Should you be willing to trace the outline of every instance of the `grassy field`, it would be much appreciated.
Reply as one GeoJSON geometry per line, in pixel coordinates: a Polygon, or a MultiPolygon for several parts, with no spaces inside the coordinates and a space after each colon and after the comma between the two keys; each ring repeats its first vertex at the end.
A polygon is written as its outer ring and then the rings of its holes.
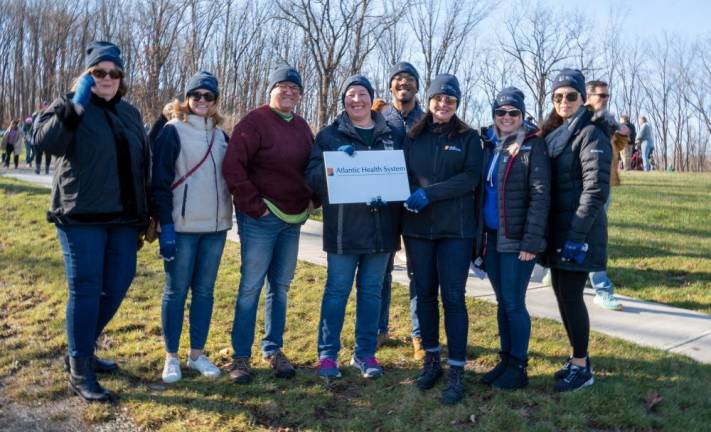
{"type": "MultiPolygon", "coordinates": [[[[534,320],[529,367],[530,388],[512,393],[495,391],[477,383],[481,373],[494,365],[498,346],[494,305],[469,300],[470,327],[466,402],[451,408],[441,406],[437,400],[440,386],[425,394],[416,390],[413,381],[419,365],[411,359],[408,334],[409,318],[404,287],[394,288],[392,319],[394,340],[378,352],[387,374],[379,381],[367,382],[345,367],[344,379],[326,385],[315,374],[317,320],[325,270],[300,262],[291,292],[284,350],[299,367],[296,379],[284,381],[273,379],[266,365],[257,361],[256,379],[249,386],[233,386],[226,375],[211,381],[184,370],[184,380],[168,387],[160,382],[163,353],[160,323],[160,304],[163,276],[155,245],[150,245],[139,253],[139,272],[126,300],[100,342],[100,355],[120,360],[121,372],[102,378],[102,383],[121,396],[117,403],[108,405],[78,405],[79,416],[88,424],[100,425],[112,419],[127,416],[146,430],[184,431],[299,430],[410,430],[551,431],[560,430],[609,431],[706,430],[711,422],[711,366],[701,365],[687,358],[647,348],[597,334],[591,336],[591,350],[597,384],[581,392],[561,395],[553,393],[551,376],[569,352],[561,324],[545,320],[534,320]]],[[[60,361],[66,345],[62,321],[66,289],[60,252],[52,226],[43,221],[47,200],[47,190],[0,177],[0,214],[5,225],[0,240],[0,374],[2,396],[22,404],[51,404],[67,401],[66,380],[60,361]]],[[[612,273],[624,293],[655,293],[643,288],[646,280],[663,280],[658,291],[688,290],[665,275],[669,268],[698,284],[696,295],[668,296],[708,306],[708,247],[700,238],[709,233],[696,227],[676,242],[671,222],[646,221],[650,225],[666,227],[664,240],[633,227],[618,227],[615,221],[625,217],[619,209],[625,199],[636,200],[633,191],[652,180],[659,183],[665,197],[656,200],[665,206],[677,189],[667,177],[623,178],[628,185],[615,190],[616,203],[612,210],[614,239],[626,236],[625,231],[640,232],[622,248],[613,249],[612,273]],[[658,252],[639,258],[618,258],[616,250],[638,251],[642,234],[649,239],[646,247],[658,252]],[[636,279],[632,270],[641,263],[645,280],[636,279]],[[688,257],[697,260],[697,267],[689,268],[688,257]],[[677,259],[673,265],[660,257],[677,259]]],[[[230,358],[229,334],[239,273],[239,248],[233,242],[227,245],[216,289],[214,315],[207,351],[220,366],[227,368],[230,358]]],[[[353,302],[349,303],[340,362],[345,365],[353,345],[353,302]]],[[[705,218],[700,211],[678,226],[688,226],[705,218]]],[[[706,184],[683,194],[699,198],[706,184]]],[[[181,346],[188,346],[186,330],[181,346]]],[[[655,202],[653,191],[645,198],[655,202]]],[[[645,213],[633,210],[636,219],[645,213]]]]}

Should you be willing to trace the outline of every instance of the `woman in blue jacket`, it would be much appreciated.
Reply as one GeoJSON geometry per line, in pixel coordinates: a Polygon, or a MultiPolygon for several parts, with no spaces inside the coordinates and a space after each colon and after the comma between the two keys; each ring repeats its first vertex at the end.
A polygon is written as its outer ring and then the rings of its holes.
{"type": "Polygon", "coordinates": [[[461,99],[461,94],[458,81],[454,75],[443,74],[435,77],[427,91],[428,109],[424,118],[413,128],[405,142],[405,154],[412,194],[404,203],[406,210],[403,217],[403,236],[411,266],[417,294],[417,314],[420,323],[423,347],[426,352],[423,367],[417,380],[418,388],[425,390],[431,388],[442,375],[440,360],[438,291],[440,292],[445,315],[445,330],[447,335],[449,368],[447,385],[442,394],[442,403],[455,404],[463,398],[463,372],[466,359],[468,320],[464,294],[476,233],[473,190],[479,184],[482,161],[482,149],[478,133],[459,119],[455,113],[461,99]]]}

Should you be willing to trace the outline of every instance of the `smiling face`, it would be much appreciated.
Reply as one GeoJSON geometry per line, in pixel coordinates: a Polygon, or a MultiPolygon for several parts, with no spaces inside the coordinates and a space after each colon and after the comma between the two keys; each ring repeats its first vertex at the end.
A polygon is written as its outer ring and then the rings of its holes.
{"type": "Polygon", "coordinates": [[[372,103],[370,95],[368,91],[365,87],[358,85],[353,85],[348,88],[345,94],[344,100],[345,110],[351,121],[355,123],[364,121],[370,118],[371,114],[371,105],[372,103]]]}
{"type": "Polygon", "coordinates": [[[111,100],[117,94],[121,81],[122,72],[120,70],[117,65],[110,61],[102,61],[91,68],[93,76],[95,84],[92,88],[92,92],[97,95],[97,96],[106,100],[111,100]],[[96,75],[101,75],[104,77],[99,77],[96,75]],[[115,78],[111,78],[113,74],[115,78]]]}
{"type": "Polygon", "coordinates": [[[188,102],[191,112],[196,115],[203,117],[207,117],[214,105],[216,99],[213,93],[205,89],[200,89],[192,90],[188,95],[188,102]]]}
{"type": "Polygon", "coordinates": [[[289,81],[286,81],[276,84],[270,93],[270,107],[275,110],[285,114],[289,114],[293,111],[300,100],[301,94],[301,90],[299,86],[289,81]]]}
{"type": "Polygon", "coordinates": [[[503,105],[495,110],[495,124],[498,129],[500,135],[503,136],[508,135],[520,128],[523,123],[523,115],[519,109],[511,105],[503,105]],[[499,114],[506,114],[502,116],[499,114]]]}
{"type": "Polygon", "coordinates": [[[572,87],[567,86],[565,87],[561,87],[555,90],[553,94],[553,102],[556,113],[564,119],[567,119],[574,115],[583,104],[583,102],[580,93],[572,87]],[[572,101],[568,99],[573,99],[572,101]]]}
{"type": "Polygon", "coordinates": [[[457,106],[457,99],[456,97],[443,94],[436,94],[429,101],[428,109],[432,113],[433,119],[435,123],[448,123],[454,114],[455,114],[457,106]]]}
{"type": "Polygon", "coordinates": [[[414,76],[408,73],[402,72],[394,75],[389,86],[394,99],[401,103],[408,103],[414,99],[417,91],[417,82],[414,76]]]}

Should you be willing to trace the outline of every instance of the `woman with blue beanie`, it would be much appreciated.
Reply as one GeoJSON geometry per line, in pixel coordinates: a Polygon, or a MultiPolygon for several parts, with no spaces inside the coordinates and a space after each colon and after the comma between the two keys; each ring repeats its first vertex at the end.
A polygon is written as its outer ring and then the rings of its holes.
{"type": "Polygon", "coordinates": [[[184,307],[188,291],[192,292],[190,307],[190,351],[186,365],[208,377],[218,377],[221,371],[207,358],[203,351],[208,335],[213,305],[213,292],[227,233],[232,225],[232,207],[229,191],[220,171],[227,147],[228,137],[219,126],[223,120],[218,111],[217,102],[219,91],[217,79],[210,72],[200,71],[190,78],[185,89],[185,102],[173,102],[173,119],[163,127],[154,146],[152,187],[154,210],[158,215],[160,226],[159,243],[166,276],[162,305],[162,323],[166,354],[162,375],[163,381],[170,384],[182,378],[178,351],[183,322],[184,307]]]}
{"type": "Polygon", "coordinates": [[[585,78],[579,70],[564,69],[553,80],[552,97],[554,108],[544,123],[541,134],[545,140],[551,163],[551,202],[548,224],[550,228],[547,248],[542,260],[551,270],[551,279],[563,322],[573,353],[563,367],[555,373],[555,390],[560,392],[577,390],[593,384],[594,380],[588,353],[590,322],[583,295],[588,273],[606,270],[607,256],[607,218],[604,207],[609,195],[612,152],[607,123],[603,117],[596,117],[594,111],[583,104],[586,97],[585,78]]]}
{"type": "Polygon", "coordinates": [[[468,326],[468,318],[465,300],[465,289],[476,233],[473,191],[479,183],[483,156],[479,135],[456,116],[456,110],[461,100],[461,93],[458,81],[454,75],[443,74],[435,77],[427,90],[428,105],[426,114],[408,134],[404,147],[412,195],[406,200],[402,231],[417,295],[417,311],[425,356],[423,367],[417,379],[417,386],[423,390],[431,389],[443,373],[440,363],[439,320],[438,292],[440,292],[445,316],[445,328],[448,344],[448,360],[449,368],[446,387],[442,393],[442,403],[455,404],[463,398],[468,326]]]}
{"type": "Polygon", "coordinates": [[[54,175],[48,219],[55,224],[63,253],[68,287],[68,298],[66,310],[66,326],[68,342],[69,387],[86,401],[108,401],[111,394],[97,382],[95,372],[107,372],[117,368],[117,363],[98,359],[95,355],[96,341],[119,307],[135,275],[139,233],[147,227],[150,162],[150,152],[139,111],[123,99],[126,91],[121,53],[117,46],[109,42],[90,42],[85,53],[85,72],[77,78],[70,93],[55,100],[39,117],[35,125],[34,144],[39,152],[45,152],[58,158],[54,175]]]}
{"type": "Polygon", "coordinates": [[[492,116],[495,123],[484,132],[485,169],[480,189],[483,194],[480,229],[482,244],[480,249],[484,266],[497,298],[497,316],[500,340],[500,362],[482,377],[482,382],[500,389],[515,389],[525,387],[528,383],[527,371],[528,347],[531,329],[530,318],[525,306],[525,294],[537,255],[545,250],[545,237],[550,197],[550,165],[543,139],[539,137],[537,128],[524,123],[525,106],[523,93],[515,87],[508,87],[498,93],[492,105],[492,116]]]}

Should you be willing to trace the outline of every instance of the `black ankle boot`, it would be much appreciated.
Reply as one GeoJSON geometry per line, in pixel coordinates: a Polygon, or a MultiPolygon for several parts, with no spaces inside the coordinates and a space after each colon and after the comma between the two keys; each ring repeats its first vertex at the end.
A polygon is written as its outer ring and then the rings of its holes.
{"type": "Polygon", "coordinates": [[[505,390],[510,390],[523,388],[528,385],[527,366],[527,360],[522,360],[512,357],[510,357],[505,371],[492,383],[492,387],[505,390]]]}
{"type": "MultiPolygon", "coordinates": [[[[107,360],[98,358],[97,356],[93,356],[94,366],[93,365],[95,373],[110,373],[117,370],[118,366],[116,362],[112,360],[107,360]]],[[[69,355],[65,353],[64,360],[65,371],[70,372],[69,355]]]]}
{"type": "Polygon", "coordinates": [[[440,362],[440,352],[432,352],[426,351],[423,366],[416,381],[417,385],[420,390],[427,390],[433,387],[437,381],[443,374],[440,362]]]}
{"type": "Polygon", "coordinates": [[[495,366],[495,367],[481,377],[481,382],[487,385],[491,385],[494,381],[502,375],[506,369],[509,359],[508,353],[503,352],[499,352],[500,360],[495,366]]]}
{"type": "Polygon", "coordinates": [[[450,366],[448,371],[447,380],[447,387],[442,392],[442,403],[448,405],[454,405],[462,400],[464,393],[464,369],[460,366],[450,366]]]}
{"type": "Polygon", "coordinates": [[[69,357],[70,368],[69,385],[71,390],[88,402],[107,402],[110,398],[110,393],[98,383],[94,370],[94,362],[93,357],[69,357]]]}

